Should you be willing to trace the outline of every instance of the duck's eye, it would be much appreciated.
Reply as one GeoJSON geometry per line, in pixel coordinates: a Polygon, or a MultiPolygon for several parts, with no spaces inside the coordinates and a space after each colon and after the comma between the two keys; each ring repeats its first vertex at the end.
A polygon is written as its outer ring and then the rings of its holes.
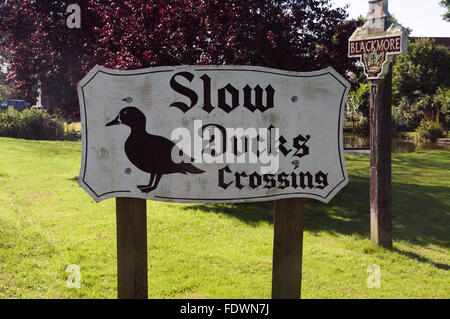
{"type": "Polygon", "coordinates": [[[123,114],[126,115],[127,113],[127,111],[124,111],[123,114]]]}

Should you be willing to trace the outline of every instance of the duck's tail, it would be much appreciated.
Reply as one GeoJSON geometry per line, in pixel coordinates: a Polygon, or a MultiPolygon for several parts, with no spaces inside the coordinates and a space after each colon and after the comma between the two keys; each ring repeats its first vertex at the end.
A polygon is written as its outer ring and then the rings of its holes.
{"type": "Polygon", "coordinates": [[[181,166],[182,171],[186,173],[195,174],[201,174],[206,172],[196,167],[190,163],[186,163],[184,162],[180,164],[181,166]]]}

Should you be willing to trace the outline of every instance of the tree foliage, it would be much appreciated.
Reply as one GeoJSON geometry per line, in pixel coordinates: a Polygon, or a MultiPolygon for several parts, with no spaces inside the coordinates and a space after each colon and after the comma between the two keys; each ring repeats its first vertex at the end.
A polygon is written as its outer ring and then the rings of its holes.
{"type": "Polygon", "coordinates": [[[420,123],[422,119],[431,120],[440,123],[446,122],[443,104],[438,97],[440,90],[447,90],[450,86],[450,74],[448,71],[450,63],[450,53],[447,48],[434,45],[431,39],[421,39],[409,44],[408,54],[396,56],[393,68],[393,91],[394,103],[396,107],[393,112],[394,118],[399,125],[411,128],[416,128],[420,123]]]}
{"type": "Polygon", "coordinates": [[[447,48],[434,45],[431,39],[420,39],[415,42],[410,42],[408,50],[408,54],[400,55],[395,58],[395,63],[393,67],[393,90],[394,96],[397,100],[405,96],[412,100],[423,95],[434,95],[440,86],[450,87],[450,73],[447,71],[450,64],[450,53],[447,48]]]}
{"type": "Polygon", "coordinates": [[[434,121],[430,121],[422,120],[420,124],[416,130],[417,133],[420,138],[423,139],[434,141],[438,138],[440,138],[444,136],[445,132],[441,125],[438,123],[434,121]]]}
{"type": "Polygon", "coordinates": [[[347,112],[351,114],[357,114],[362,116],[368,118],[370,114],[370,83],[366,82],[360,84],[358,88],[350,92],[347,101],[347,112]]]}
{"type": "Polygon", "coordinates": [[[368,131],[370,111],[370,83],[366,81],[367,82],[360,83],[356,89],[350,91],[346,103],[346,114],[347,118],[351,120],[353,132],[364,133],[365,135],[368,131]]]}
{"type": "Polygon", "coordinates": [[[16,86],[12,84],[6,84],[5,81],[6,78],[4,73],[0,72],[0,102],[1,102],[12,99],[19,99],[23,96],[23,92],[19,91],[16,86]]]}
{"type": "Polygon", "coordinates": [[[441,6],[445,8],[446,10],[446,11],[443,15],[443,19],[446,21],[450,22],[450,0],[441,0],[441,6]]]}
{"type": "Polygon", "coordinates": [[[444,120],[445,127],[448,131],[448,126],[450,123],[450,88],[440,87],[437,92],[435,96],[436,101],[441,104],[441,110],[442,116],[444,120]]]}
{"type": "Polygon", "coordinates": [[[118,69],[133,69],[160,65],[213,64],[257,65],[297,71],[307,71],[332,66],[341,73],[351,69],[355,71],[353,62],[347,58],[347,39],[359,23],[355,21],[345,22],[346,14],[344,10],[332,8],[329,0],[250,0],[246,1],[230,0],[146,0],[134,1],[78,0],[82,14],[82,29],[70,29],[66,27],[66,7],[74,1],[0,0],[0,27],[1,55],[8,54],[10,66],[8,78],[26,91],[28,99],[35,93],[37,80],[42,81],[43,91],[52,99],[43,103],[60,107],[69,115],[76,118],[78,110],[76,84],[96,63],[118,69]]]}
{"type": "Polygon", "coordinates": [[[40,80],[45,95],[43,102],[53,111],[54,107],[64,107],[67,115],[72,116],[77,115],[76,106],[77,102],[76,89],[76,84],[91,66],[95,65],[96,59],[94,53],[95,37],[91,31],[96,16],[89,11],[89,0],[77,0],[82,9],[84,20],[82,29],[70,29],[66,27],[67,7],[72,1],[58,0],[45,1],[27,0],[2,0],[0,4],[0,23],[1,55],[7,57],[9,66],[7,80],[19,87],[24,93],[23,98],[29,101],[35,100],[37,90],[37,86],[40,80]]]}

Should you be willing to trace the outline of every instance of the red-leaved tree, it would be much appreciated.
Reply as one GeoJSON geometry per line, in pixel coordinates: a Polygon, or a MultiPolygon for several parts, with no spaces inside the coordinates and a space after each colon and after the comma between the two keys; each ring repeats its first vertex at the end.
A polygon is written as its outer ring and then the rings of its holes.
{"type": "Polygon", "coordinates": [[[8,68],[7,80],[18,86],[25,94],[24,99],[31,102],[36,100],[37,88],[40,81],[43,94],[43,104],[50,111],[55,111],[57,107],[69,118],[75,119],[79,116],[76,86],[79,80],[97,63],[102,63],[103,60],[95,55],[96,35],[93,31],[95,21],[99,21],[99,17],[89,10],[91,6],[89,0],[77,0],[82,9],[83,15],[83,29],[69,29],[66,24],[67,12],[67,6],[74,1],[2,0],[0,4],[0,35],[1,47],[0,55],[6,57],[8,68]]]}
{"type": "Polygon", "coordinates": [[[78,115],[78,104],[75,85],[96,63],[119,69],[132,69],[164,65],[200,64],[257,65],[297,71],[309,71],[331,66],[343,75],[348,70],[355,71],[353,62],[347,58],[347,39],[357,26],[357,21],[345,21],[346,15],[345,10],[332,8],[329,0],[226,0],[126,0],[122,1],[92,0],[79,0],[82,16],[82,29],[69,29],[66,25],[66,8],[73,1],[0,0],[0,39],[2,46],[0,54],[7,57],[9,64],[8,79],[13,81],[31,97],[36,90],[37,80],[41,81],[45,95],[44,104],[48,108],[59,107],[67,117],[76,119],[78,115]]]}

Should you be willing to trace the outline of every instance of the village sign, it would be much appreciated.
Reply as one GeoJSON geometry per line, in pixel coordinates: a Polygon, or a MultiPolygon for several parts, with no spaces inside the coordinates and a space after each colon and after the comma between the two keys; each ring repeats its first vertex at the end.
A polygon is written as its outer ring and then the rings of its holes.
{"type": "Polygon", "coordinates": [[[364,25],[356,30],[349,39],[348,52],[348,56],[354,58],[360,58],[363,65],[364,72],[368,79],[382,79],[386,75],[393,60],[393,55],[406,53],[408,44],[408,31],[397,23],[391,23],[388,29],[384,30],[385,24],[388,24],[389,13],[387,10],[387,1],[374,0],[369,2],[370,9],[364,25]]]}
{"type": "Polygon", "coordinates": [[[81,111],[83,152],[79,183],[96,201],[117,197],[128,197],[180,202],[238,202],[261,201],[295,197],[305,197],[327,202],[348,183],[342,142],[342,129],[346,96],[350,88],[348,83],[332,68],[306,73],[291,72],[259,67],[231,66],[199,66],[161,67],[129,71],[112,70],[97,66],[80,82],[78,88],[81,111]]]}

